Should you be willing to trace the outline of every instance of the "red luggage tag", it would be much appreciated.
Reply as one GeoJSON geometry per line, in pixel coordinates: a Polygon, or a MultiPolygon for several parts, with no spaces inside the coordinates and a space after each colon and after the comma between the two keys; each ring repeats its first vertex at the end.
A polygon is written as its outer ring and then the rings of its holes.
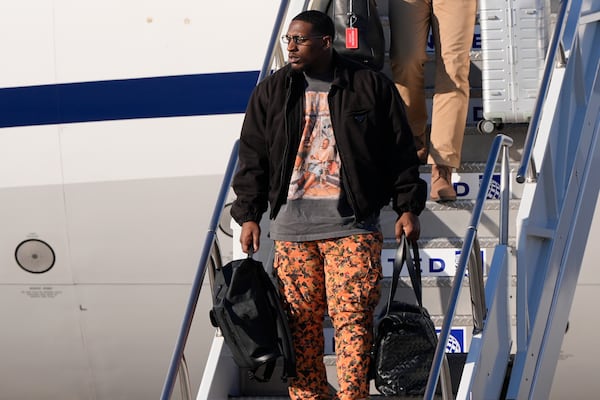
{"type": "Polygon", "coordinates": [[[358,47],[358,29],[353,27],[347,27],[346,30],[346,48],[351,49],[357,49],[358,47]]]}

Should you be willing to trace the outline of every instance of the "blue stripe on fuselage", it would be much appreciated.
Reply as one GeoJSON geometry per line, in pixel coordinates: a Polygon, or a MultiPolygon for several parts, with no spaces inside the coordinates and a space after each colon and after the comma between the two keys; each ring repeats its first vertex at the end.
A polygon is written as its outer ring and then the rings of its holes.
{"type": "Polygon", "coordinates": [[[258,71],[204,74],[72,83],[9,88],[0,89],[0,127],[22,126],[97,121],[125,119],[241,113],[245,111],[249,96],[257,81],[258,71]]]}

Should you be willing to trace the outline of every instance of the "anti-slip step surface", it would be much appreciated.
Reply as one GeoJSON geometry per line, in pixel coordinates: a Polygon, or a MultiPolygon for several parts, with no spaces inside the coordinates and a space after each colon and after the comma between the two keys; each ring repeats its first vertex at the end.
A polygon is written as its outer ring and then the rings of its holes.
{"type": "MultiPolygon", "coordinates": [[[[427,248],[462,248],[464,241],[463,237],[444,237],[442,238],[422,238],[417,241],[417,243],[420,249],[427,248]]],[[[498,243],[498,238],[494,237],[481,237],[478,239],[481,248],[494,248],[498,243]]],[[[397,245],[395,239],[388,238],[384,240],[384,249],[396,249],[397,245]]],[[[509,238],[508,243],[509,246],[513,246],[517,243],[514,238],[509,238]]]]}
{"type": "MultiPolygon", "coordinates": [[[[239,397],[235,396],[229,396],[229,399],[234,400],[290,400],[290,397],[286,396],[243,396],[239,397]]],[[[379,394],[370,394],[370,399],[377,399],[382,398],[380,399],[399,400],[409,400],[422,399],[424,396],[386,396],[379,394]]],[[[442,395],[435,395],[433,399],[442,399],[442,395]]]]}
{"type": "MultiPolygon", "coordinates": [[[[418,242],[422,276],[422,285],[424,288],[429,287],[443,287],[451,285],[451,281],[455,275],[457,263],[462,252],[463,242],[462,238],[441,238],[437,239],[419,240],[418,242]]],[[[382,267],[384,279],[392,276],[393,272],[393,263],[396,256],[397,244],[393,238],[389,238],[384,244],[382,252],[382,267]]],[[[480,249],[484,276],[487,276],[495,248],[498,244],[498,238],[489,237],[487,238],[479,238],[480,249]]],[[[402,269],[400,286],[401,288],[404,282],[408,283],[408,274],[406,269],[402,269]]],[[[514,238],[509,238],[508,245],[510,250],[509,257],[511,257],[516,243],[514,238]]]]}
{"type": "MultiPolygon", "coordinates": [[[[455,169],[452,174],[452,182],[457,195],[457,200],[475,200],[479,194],[482,179],[484,175],[486,164],[482,162],[471,161],[462,163],[460,167],[455,169]]],[[[521,199],[524,186],[516,182],[516,175],[519,164],[512,162],[509,166],[508,194],[510,199],[521,199]]],[[[488,199],[499,199],[501,194],[501,166],[497,164],[494,171],[488,192],[488,199]]],[[[431,165],[425,165],[420,167],[420,175],[422,179],[426,181],[429,189],[431,182],[431,165]]]]}
{"type": "MultiPolygon", "coordinates": [[[[453,202],[439,203],[428,201],[424,210],[419,217],[421,228],[421,238],[464,237],[472,218],[472,214],[475,204],[475,200],[458,200],[453,202]]],[[[498,237],[501,205],[499,200],[489,200],[484,203],[480,224],[477,228],[479,237],[498,237]]],[[[380,220],[385,240],[394,238],[394,232],[397,215],[389,205],[382,209],[380,220]]],[[[518,211],[520,203],[520,199],[511,199],[509,203],[509,221],[514,221],[518,211]]],[[[516,232],[516,226],[513,224],[508,226],[508,233],[510,237],[514,237],[516,232]]]]}

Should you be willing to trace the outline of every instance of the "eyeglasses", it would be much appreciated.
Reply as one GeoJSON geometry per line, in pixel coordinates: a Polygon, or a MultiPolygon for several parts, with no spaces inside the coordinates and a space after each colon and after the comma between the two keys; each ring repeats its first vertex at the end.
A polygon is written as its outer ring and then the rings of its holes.
{"type": "Polygon", "coordinates": [[[306,42],[311,38],[321,38],[325,36],[319,36],[321,35],[303,36],[296,35],[292,36],[288,35],[283,35],[280,39],[284,42],[282,43],[288,44],[293,41],[296,45],[300,45],[305,43],[306,42]]]}

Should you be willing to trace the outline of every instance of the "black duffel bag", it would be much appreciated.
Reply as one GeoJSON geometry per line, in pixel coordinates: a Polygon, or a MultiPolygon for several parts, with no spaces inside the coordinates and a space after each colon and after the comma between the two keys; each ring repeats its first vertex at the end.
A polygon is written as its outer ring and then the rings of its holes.
{"type": "Polygon", "coordinates": [[[395,258],[392,285],[389,295],[385,314],[379,321],[376,328],[371,371],[377,390],[383,394],[389,396],[420,395],[424,394],[437,345],[437,337],[434,324],[428,312],[422,305],[421,275],[418,251],[416,242],[412,242],[413,256],[411,256],[408,240],[403,236],[395,258]],[[417,304],[393,301],[403,263],[407,264],[417,304]]]}

